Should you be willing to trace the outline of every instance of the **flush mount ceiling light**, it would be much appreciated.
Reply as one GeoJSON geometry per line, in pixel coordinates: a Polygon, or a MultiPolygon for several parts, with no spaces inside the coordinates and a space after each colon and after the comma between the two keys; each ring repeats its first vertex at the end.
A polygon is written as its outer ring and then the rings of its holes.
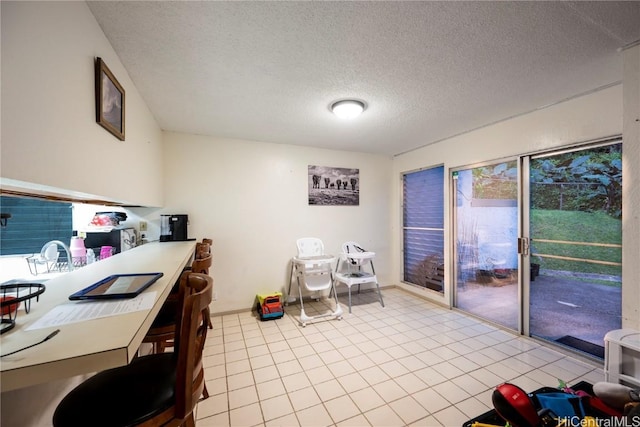
{"type": "Polygon", "coordinates": [[[365,110],[365,106],[364,102],[356,100],[351,99],[347,99],[334,102],[330,108],[333,113],[338,117],[342,119],[352,119],[358,116],[365,110]]]}

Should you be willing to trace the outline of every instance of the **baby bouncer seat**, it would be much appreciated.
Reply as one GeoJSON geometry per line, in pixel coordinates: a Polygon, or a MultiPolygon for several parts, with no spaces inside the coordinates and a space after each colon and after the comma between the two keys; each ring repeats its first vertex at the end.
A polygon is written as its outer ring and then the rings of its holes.
{"type": "MultiPolygon", "coordinates": [[[[292,274],[290,280],[288,296],[290,295],[292,277],[295,276],[297,282],[300,300],[301,310],[299,322],[304,328],[308,322],[320,317],[331,317],[341,320],[343,312],[338,300],[334,287],[332,265],[335,260],[334,256],[325,254],[323,242],[317,238],[302,238],[297,240],[298,255],[292,259],[292,274]],[[313,293],[314,298],[319,299],[324,291],[329,291],[329,295],[333,294],[335,301],[335,309],[326,313],[313,316],[307,315],[305,311],[302,292],[303,288],[313,293]]],[[[292,301],[289,297],[288,301],[292,301]]]]}

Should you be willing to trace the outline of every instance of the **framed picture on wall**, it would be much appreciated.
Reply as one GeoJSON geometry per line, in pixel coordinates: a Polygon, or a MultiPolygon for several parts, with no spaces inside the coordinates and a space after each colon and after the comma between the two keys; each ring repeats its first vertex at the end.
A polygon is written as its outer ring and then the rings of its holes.
{"type": "Polygon", "coordinates": [[[97,123],[121,140],[125,141],[125,91],[113,74],[101,58],[97,56],[95,64],[95,85],[96,107],[96,119],[97,123]]]}
{"type": "Polygon", "coordinates": [[[360,188],[359,169],[330,167],[323,166],[309,165],[307,178],[308,182],[308,205],[349,206],[355,206],[359,205],[359,192],[360,188]]]}

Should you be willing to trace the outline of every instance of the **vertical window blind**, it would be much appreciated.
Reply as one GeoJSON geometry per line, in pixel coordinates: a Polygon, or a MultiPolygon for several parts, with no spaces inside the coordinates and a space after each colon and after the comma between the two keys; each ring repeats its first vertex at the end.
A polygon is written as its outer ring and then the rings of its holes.
{"type": "Polygon", "coordinates": [[[444,167],[440,166],[404,174],[403,179],[403,235],[404,281],[413,284],[442,292],[444,288],[444,167]]]}

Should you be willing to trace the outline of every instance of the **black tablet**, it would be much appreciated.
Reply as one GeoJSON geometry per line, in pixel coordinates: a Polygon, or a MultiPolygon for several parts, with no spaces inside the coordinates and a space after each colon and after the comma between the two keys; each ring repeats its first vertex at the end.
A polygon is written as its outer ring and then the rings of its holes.
{"type": "Polygon", "coordinates": [[[163,273],[142,273],[140,274],[117,274],[109,276],[92,285],[77,292],[69,296],[69,300],[96,300],[113,299],[134,298],[156,281],[163,276],[163,273]]]}

